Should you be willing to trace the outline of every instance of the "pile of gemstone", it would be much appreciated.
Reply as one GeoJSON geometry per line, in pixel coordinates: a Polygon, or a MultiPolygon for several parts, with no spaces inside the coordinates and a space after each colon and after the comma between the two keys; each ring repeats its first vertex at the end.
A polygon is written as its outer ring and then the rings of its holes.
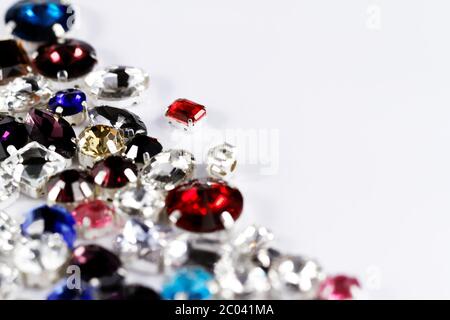
{"type": "MultiPolygon", "coordinates": [[[[50,300],[195,299],[353,299],[360,287],[356,279],[345,276],[326,276],[318,263],[302,256],[290,255],[274,249],[274,235],[266,228],[253,226],[238,230],[235,224],[243,212],[244,202],[241,192],[226,182],[236,169],[236,148],[227,143],[212,148],[208,153],[206,170],[210,178],[195,180],[196,160],[188,150],[166,149],[153,137],[148,136],[146,125],[130,108],[143,102],[149,83],[149,75],[138,67],[112,66],[96,71],[97,58],[94,48],[85,42],[66,37],[76,18],[73,7],[62,1],[25,0],[17,3],[8,10],[5,21],[14,38],[0,41],[0,208],[0,246],[0,299],[22,298],[21,293],[35,288],[50,300]],[[10,205],[20,200],[18,195],[46,201],[42,206],[32,209],[17,222],[7,211],[10,205]],[[131,281],[132,275],[161,279],[161,284],[153,288],[131,281]]],[[[205,120],[206,109],[203,105],[180,98],[164,110],[168,123],[188,132],[205,120]]]]}

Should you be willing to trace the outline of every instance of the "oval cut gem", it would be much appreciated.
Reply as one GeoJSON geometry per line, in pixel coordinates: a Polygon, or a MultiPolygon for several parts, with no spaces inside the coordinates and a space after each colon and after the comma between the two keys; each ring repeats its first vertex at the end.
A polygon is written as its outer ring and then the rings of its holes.
{"type": "Polygon", "coordinates": [[[22,148],[27,144],[28,140],[28,134],[26,129],[24,125],[15,121],[14,117],[0,115],[0,161],[5,160],[10,155],[7,149],[10,146],[14,146],[18,150],[22,148]]]}
{"type": "Polygon", "coordinates": [[[50,110],[54,113],[59,114],[63,116],[70,116],[78,114],[83,112],[85,107],[87,98],[85,93],[80,90],[76,89],[68,89],[61,91],[57,92],[54,97],[51,98],[48,105],[50,110]]]}
{"type": "Polygon", "coordinates": [[[55,204],[63,205],[70,208],[79,203],[94,196],[93,180],[87,172],[71,169],[72,170],[67,170],[60,173],[51,178],[47,186],[48,201],[55,204]]]}
{"type": "Polygon", "coordinates": [[[112,189],[121,188],[125,186],[130,182],[135,182],[137,178],[138,171],[136,165],[131,161],[127,159],[117,156],[112,156],[95,164],[92,170],[91,174],[93,178],[95,183],[99,186],[108,189],[112,189]]]}

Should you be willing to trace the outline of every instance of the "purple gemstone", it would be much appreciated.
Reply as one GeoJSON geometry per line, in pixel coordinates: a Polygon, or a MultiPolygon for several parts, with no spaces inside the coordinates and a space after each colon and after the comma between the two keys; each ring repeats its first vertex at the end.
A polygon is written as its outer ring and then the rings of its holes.
{"type": "Polygon", "coordinates": [[[75,154],[76,148],[75,140],[76,136],[74,131],[70,124],[65,120],[61,118],[58,118],[50,112],[33,108],[28,114],[25,122],[28,133],[32,140],[36,141],[47,147],[54,146],[56,152],[68,159],[72,158],[75,154]]]}
{"type": "Polygon", "coordinates": [[[8,146],[13,146],[17,149],[20,149],[26,145],[28,141],[28,134],[26,129],[24,125],[20,123],[16,122],[14,118],[10,116],[4,116],[0,115],[0,161],[6,160],[5,159],[10,156],[7,150],[8,146]]]}

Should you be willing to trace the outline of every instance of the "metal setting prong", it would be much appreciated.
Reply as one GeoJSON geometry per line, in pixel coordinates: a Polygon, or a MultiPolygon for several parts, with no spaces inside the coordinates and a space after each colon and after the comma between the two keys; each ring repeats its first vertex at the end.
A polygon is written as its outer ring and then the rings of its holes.
{"type": "Polygon", "coordinates": [[[170,222],[174,223],[172,224],[177,224],[177,223],[181,217],[182,214],[181,213],[179,210],[177,210],[173,212],[169,217],[170,222]]]}
{"type": "Polygon", "coordinates": [[[235,224],[235,221],[229,212],[225,211],[221,214],[220,218],[223,225],[226,230],[229,230],[233,228],[235,224]]]}

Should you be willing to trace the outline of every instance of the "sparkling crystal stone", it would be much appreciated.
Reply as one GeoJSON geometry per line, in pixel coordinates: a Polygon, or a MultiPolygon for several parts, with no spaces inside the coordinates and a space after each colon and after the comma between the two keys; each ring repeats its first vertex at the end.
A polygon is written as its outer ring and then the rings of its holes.
{"type": "Polygon", "coordinates": [[[319,294],[319,298],[323,300],[352,300],[358,297],[359,292],[361,288],[359,281],[355,278],[342,275],[328,277],[321,285],[319,294]]]}
{"type": "Polygon", "coordinates": [[[96,125],[85,129],[79,136],[78,149],[79,147],[79,160],[81,165],[90,168],[97,162],[113,155],[119,154],[126,149],[124,136],[121,131],[112,127],[103,125],[96,125]]]}
{"type": "Polygon", "coordinates": [[[65,4],[63,1],[57,0],[37,1],[35,0],[22,0],[10,7],[7,12],[5,18],[5,22],[11,25],[13,35],[24,40],[34,42],[43,42],[52,41],[59,37],[63,36],[74,24],[74,10],[72,6],[65,4]]]}
{"type": "Polygon", "coordinates": [[[61,235],[56,233],[52,234],[47,233],[38,238],[32,239],[25,239],[17,244],[13,258],[14,264],[23,275],[27,286],[45,288],[60,278],[60,275],[70,256],[70,251],[61,235]]]}
{"type": "Polygon", "coordinates": [[[65,89],[67,90],[58,91],[50,100],[48,106],[52,112],[61,116],[73,125],[79,125],[86,120],[86,116],[87,98],[85,93],[80,90],[76,89],[65,89]]]}
{"type": "Polygon", "coordinates": [[[168,193],[166,200],[166,209],[170,220],[175,223],[178,227],[188,231],[199,233],[208,233],[231,228],[236,220],[240,217],[243,207],[243,197],[239,190],[231,187],[224,182],[213,180],[194,180],[178,187],[168,193]]]}
{"type": "Polygon", "coordinates": [[[161,212],[163,211],[165,204],[165,197],[161,192],[142,185],[138,185],[136,186],[132,185],[123,189],[117,193],[114,201],[114,205],[117,209],[119,213],[125,217],[137,217],[155,222],[159,220],[161,212]]]}
{"type": "Polygon", "coordinates": [[[166,117],[168,118],[169,122],[175,125],[180,125],[183,129],[188,129],[194,126],[202,119],[206,116],[206,108],[199,104],[186,99],[178,99],[169,107],[166,113],[166,117]]]}
{"type": "Polygon", "coordinates": [[[161,144],[159,143],[157,139],[140,134],[135,136],[127,145],[126,153],[126,157],[135,161],[136,164],[145,165],[149,163],[151,158],[162,152],[163,148],[161,144]]]}
{"type": "Polygon", "coordinates": [[[4,209],[8,207],[14,203],[18,198],[20,194],[20,189],[17,182],[13,178],[11,175],[6,172],[0,167],[0,209],[4,209]]]}
{"type": "Polygon", "coordinates": [[[11,300],[16,298],[16,294],[19,292],[21,283],[19,271],[15,268],[3,263],[0,263],[0,300],[11,300]]]}
{"type": "Polygon", "coordinates": [[[96,53],[93,47],[82,41],[71,39],[67,39],[52,43],[46,44],[39,47],[33,62],[35,69],[42,75],[48,78],[61,81],[70,81],[84,76],[92,71],[97,62],[96,53]]]}
{"type": "Polygon", "coordinates": [[[303,300],[314,299],[317,297],[320,286],[325,277],[321,267],[316,262],[312,260],[297,256],[282,256],[274,262],[269,271],[269,276],[273,287],[281,298],[298,300],[297,299],[303,300]]]}
{"type": "Polygon", "coordinates": [[[88,300],[94,300],[94,292],[93,288],[86,284],[81,282],[81,288],[75,288],[69,283],[67,279],[64,279],[55,286],[52,292],[48,295],[47,300],[56,301],[65,301],[88,300]]]}
{"type": "Polygon", "coordinates": [[[20,120],[23,120],[27,113],[33,108],[43,108],[49,100],[51,93],[48,82],[40,76],[34,75],[27,75],[15,79],[0,91],[0,113],[7,113],[15,117],[20,120]]]}
{"type": "Polygon", "coordinates": [[[68,169],[52,177],[47,185],[47,202],[53,205],[55,204],[63,206],[69,209],[72,209],[80,203],[86,200],[94,198],[94,191],[93,180],[87,172],[74,169],[68,169]]]}
{"type": "Polygon", "coordinates": [[[256,252],[261,249],[266,248],[273,242],[274,238],[273,233],[266,228],[257,226],[248,226],[245,230],[241,231],[237,234],[233,240],[233,246],[237,248],[241,254],[251,254],[256,252]]]}
{"type": "Polygon", "coordinates": [[[178,271],[168,282],[164,284],[161,295],[166,300],[203,300],[212,299],[214,292],[214,288],[213,275],[201,268],[185,268],[178,271]]]}
{"type": "Polygon", "coordinates": [[[138,103],[143,93],[149,88],[149,75],[142,70],[137,68],[120,66],[112,66],[102,70],[91,73],[85,80],[86,84],[90,89],[90,93],[96,102],[97,105],[101,103],[112,104],[123,107],[138,103]]]}
{"type": "Polygon", "coordinates": [[[65,169],[67,165],[66,159],[57,153],[50,150],[35,141],[27,145],[5,160],[2,164],[3,169],[8,173],[12,175],[17,182],[19,182],[22,193],[23,193],[33,198],[38,198],[44,195],[46,191],[46,184],[51,176],[65,169]]]}
{"type": "Polygon", "coordinates": [[[18,223],[9,216],[9,215],[2,211],[0,211],[0,257],[5,256],[9,256],[15,247],[15,245],[18,240],[20,236],[20,227],[18,223]]]}
{"type": "Polygon", "coordinates": [[[48,233],[53,234],[60,234],[70,248],[73,248],[76,238],[75,221],[70,212],[64,208],[56,206],[50,207],[45,205],[37,208],[28,213],[23,224],[21,226],[22,234],[29,237],[40,237],[44,234],[48,233]]]}
{"type": "Polygon", "coordinates": [[[0,161],[2,161],[9,157],[8,147],[13,146],[17,149],[24,147],[28,141],[28,135],[24,125],[15,121],[14,117],[0,115],[0,161]]]}
{"type": "Polygon", "coordinates": [[[30,62],[27,54],[19,41],[13,40],[0,40],[0,52],[2,53],[0,56],[0,85],[4,85],[13,79],[17,77],[23,76],[29,73],[31,69],[30,66],[30,62]]]}
{"type": "Polygon", "coordinates": [[[111,295],[107,300],[125,300],[148,301],[156,301],[161,300],[160,295],[154,290],[150,288],[139,285],[124,285],[111,295]]]}
{"type": "Polygon", "coordinates": [[[188,235],[188,257],[184,264],[187,266],[199,266],[210,272],[214,272],[215,267],[217,263],[221,258],[224,254],[228,253],[231,249],[228,243],[227,239],[220,237],[206,237],[200,236],[200,237],[188,235]]]}
{"type": "Polygon", "coordinates": [[[66,120],[57,117],[50,112],[33,108],[30,111],[25,122],[28,133],[31,139],[47,147],[54,147],[56,152],[60,154],[67,159],[73,158],[76,152],[76,136],[74,131],[70,124],[66,120]]]}
{"type": "Polygon", "coordinates": [[[195,167],[195,157],[190,153],[183,150],[170,150],[168,151],[159,153],[151,159],[147,166],[144,167],[141,174],[141,179],[142,183],[155,189],[168,191],[173,189],[182,183],[186,180],[190,179],[193,175],[195,167]]]}
{"type": "Polygon", "coordinates": [[[137,168],[131,161],[121,157],[117,156],[112,156],[96,163],[91,172],[93,178],[95,183],[99,186],[103,188],[110,189],[114,189],[123,188],[131,182],[137,182],[137,168]]]}
{"type": "Polygon", "coordinates": [[[89,116],[93,124],[101,124],[111,126],[117,129],[121,129],[124,134],[126,140],[130,140],[138,134],[147,134],[147,129],[143,121],[135,114],[129,111],[122,109],[106,106],[100,106],[89,110],[89,116]]]}
{"type": "Polygon", "coordinates": [[[213,148],[208,152],[207,165],[207,170],[210,176],[216,178],[220,179],[225,178],[231,176],[234,172],[236,168],[237,164],[236,156],[235,147],[227,143],[220,145],[213,148]]]}
{"type": "Polygon", "coordinates": [[[81,204],[73,210],[72,214],[75,219],[81,235],[86,239],[94,239],[107,234],[114,228],[114,209],[104,202],[100,200],[92,200],[81,204]]]}

